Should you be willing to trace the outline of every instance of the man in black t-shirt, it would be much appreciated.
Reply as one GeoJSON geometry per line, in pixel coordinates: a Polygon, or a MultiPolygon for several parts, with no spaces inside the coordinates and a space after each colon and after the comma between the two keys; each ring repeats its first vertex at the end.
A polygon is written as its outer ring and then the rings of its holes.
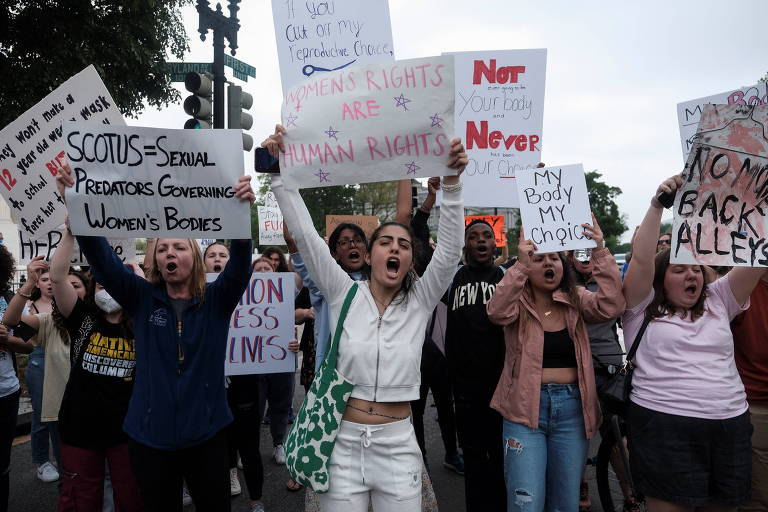
{"type": "Polygon", "coordinates": [[[458,436],[464,454],[466,505],[467,512],[506,511],[506,492],[503,471],[503,440],[501,415],[489,406],[503,367],[505,352],[505,346],[502,328],[491,323],[487,317],[486,307],[504,273],[503,269],[494,265],[495,238],[492,227],[482,219],[475,219],[465,229],[465,265],[458,269],[444,301],[447,306],[446,355],[453,383],[458,436]]]}

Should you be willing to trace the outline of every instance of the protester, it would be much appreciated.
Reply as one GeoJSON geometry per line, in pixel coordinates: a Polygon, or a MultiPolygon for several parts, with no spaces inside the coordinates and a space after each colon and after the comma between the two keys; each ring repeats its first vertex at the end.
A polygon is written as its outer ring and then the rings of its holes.
{"type": "Polygon", "coordinates": [[[283,251],[277,247],[272,246],[267,248],[263,251],[261,256],[268,259],[271,263],[274,272],[290,272],[292,271],[287,262],[283,251]]]}
{"type": "MultiPolygon", "coordinates": [[[[137,363],[134,392],[123,427],[130,438],[131,459],[146,509],[154,511],[180,510],[182,502],[182,479],[186,482],[197,511],[230,511],[230,488],[226,441],[222,431],[233,419],[226,402],[223,364],[231,315],[250,279],[251,240],[232,240],[231,258],[215,282],[206,284],[204,263],[196,240],[160,238],[154,246],[147,282],[125,268],[103,237],[78,237],[78,244],[91,265],[94,276],[121,305],[135,325],[137,363]]],[[[254,201],[249,176],[243,176],[234,186],[236,197],[242,201],[254,201]]],[[[59,180],[68,186],[74,184],[70,169],[66,166],[60,171],[59,180]]]]}
{"type": "Polygon", "coordinates": [[[738,370],[745,387],[753,429],[752,444],[752,495],[750,500],[739,508],[743,512],[755,512],[768,510],[768,344],[765,337],[768,332],[768,273],[764,273],[762,278],[750,296],[750,308],[733,320],[732,327],[734,337],[735,359],[738,370]]]}
{"type": "Polygon", "coordinates": [[[482,510],[504,511],[507,503],[504,476],[502,434],[502,416],[490,407],[491,399],[502,372],[504,357],[504,335],[502,329],[489,321],[486,306],[504,275],[504,269],[494,265],[495,238],[492,227],[485,220],[475,219],[464,230],[464,254],[465,264],[456,271],[444,300],[447,306],[447,316],[445,350],[454,394],[458,435],[464,457],[466,510],[470,512],[482,510]]]}
{"type": "Polygon", "coordinates": [[[612,255],[603,245],[603,234],[593,215],[593,224],[582,224],[585,236],[597,244],[591,255],[598,292],[575,286],[570,267],[561,253],[537,253],[536,245],[521,234],[518,249],[518,261],[506,273],[488,304],[488,316],[492,322],[504,326],[506,353],[503,372],[490,405],[504,416],[503,444],[508,510],[578,510],[580,479],[590,439],[596,434],[600,419],[587,323],[606,322],[620,315],[624,309],[619,270],[612,255]]]}
{"type": "MultiPolygon", "coordinates": [[[[655,254],[663,208],[655,196],[635,237],[632,263],[623,283],[628,308],[623,320],[626,339],[630,345],[645,322],[649,322],[634,359],[635,370],[632,383],[631,404],[628,411],[630,462],[634,483],[645,496],[650,512],[703,509],[712,510],[731,510],[747,501],[750,491],[750,437],[752,433],[745,391],[734,362],[734,342],[729,322],[749,305],[749,297],[765,269],[737,267],[724,277],[706,285],[701,265],[671,264],[669,248],[655,254]]],[[[679,175],[662,182],[656,194],[675,193],[683,181],[679,175]]]]}
{"type": "Polygon", "coordinates": [[[671,244],[672,234],[669,232],[660,235],[657,240],[656,249],[656,253],[660,252],[665,249],[671,248],[671,244]]]}
{"type": "MultiPolygon", "coordinates": [[[[329,465],[330,490],[319,497],[323,510],[367,511],[370,499],[375,511],[421,511],[421,456],[409,418],[410,401],[418,398],[419,384],[418,366],[427,322],[453,271],[460,254],[463,217],[459,177],[451,176],[444,181],[438,244],[432,259],[422,278],[416,281],[412,268],[414,238],[409,227],[396,223],[385,223],[372,234],[365,260],[369,280],[360,282],[341,336],[338,364],[338,370],[355,384],[341,424],[329,465]]],[[[280,178],[275,177],[272,186],[288,227],[295,239],[310,273],[330,305],[332,319],[336,318],[342,303],[354,282],[344,270],[335,265],[320,236],[315,232],[311,218],[298,192],[285,189],[280,178]]],[[[453,139],[449,165],[462,171],[468,160],[459,139],[453,139]]],[[[264,143],[274,157],[284,150],[282,136],[286,131],[279,125],[275,134],[264,143]]]]}

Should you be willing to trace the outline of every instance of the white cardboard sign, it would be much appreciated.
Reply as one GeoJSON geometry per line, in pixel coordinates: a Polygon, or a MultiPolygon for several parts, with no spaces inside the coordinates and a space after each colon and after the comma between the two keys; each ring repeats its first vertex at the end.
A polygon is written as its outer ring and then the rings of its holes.
{"type": "Polygon", "coordinates": [[[92,64],[69,79],[3,129],[0,133],[0,192],[9,204],[12,218],[19,228],[20,240],[45,240],[57,236],[52,233],[65,222],[66,209],[57,192],[55,177],[65,158],[65,143],[62,130],[62,121],[77,120],[98,124],[125,125],[124,119],[92,64]]]}
{"type": "Polygon", "coordinates": [[[479,207],[518,207],[515,174],[517,170],[535,168],[541,160],[541,153],[546,66],[546,49],[530,49],[455,53],[456,111],[456,134],[462,138],[469,157],[469,163],[462,176],[465,205],[479,207]]]}
{"type": "Polygon", "coordinates": [[[316,78],[323,74],[345,69],[354,64],[393,60],[394,54],[388,0],[343,0],[319,1],[271,0],[283,94],[308,78],[316,78]]]}
{"type": "Polygon", "coordinates": [[[287,188],[306,188],[456,174],[454,170],[447,167],[452,136],[454,103],[453,56],[442,56],[374,64],[363,67],[352,67],[312,79],[291,89],[282,105],[282,122],[288,131],[285,140],[286,151],[280,155],[281,173],[287,188]]]}
{"type": "MultiPolygon", "coordinates": [[[[44,237],[33,239],[26,237],[25,232],[19,232],[20,236],[20,251],[19,264],[25,264],[37,256],[42,256],[47,262],[51,260],[63,236],[64,226],[61,226],[56,229],[49,230],[44,237]]],[[[113,249],[124,263],[134,263],[136,258],[135,245],[135,239],[115,238],[109,238],[108,242],[113,249]]],[[[89,265],[84,255],[80,250],[76,240],[70,260],[70,265],[89,265]]]]}
{"type": "Polygon", "coordinates": [[[692,146],[692,139],[696,132],[702,114],[703,106],[707,104],[738,105],[768,105],[768,82],[762,82],[750,87],[745,87],[701,98],[680,103],[677,106],[678,119],[684,160],[687,160],[692,146]]]}
{"type": "MultiPolygon", "coordinates": [[[[294,372],[296,367],[295,354],[288,350],[288,343],[295,339],[295,310],[294,306],[295,290],[295,282],[293,273],[253,273],[241,300],[231,318],[225,360],[225,375],[238,375],[294,372]]],[[[218,274],[206,274],[208,282],[216,281],[218,274]]]]}
{"type": "Polygon", "coordinates": [[[520,206],[520,213],[526,239],[532,240],[538,247],[537,253],[546,253],[584,248],[594,248],[597,244],[585,236],[582,223],[592,224],[591,211],[582,164],[520,170],[517,174],[517,182],[520,206]]]}
{"type": "Polygon", "coordinates": [[[259,235],[259,245],[264,246],[285,245],[283,233],[283,217],[279,208],[259,206],[258,209],[259,235]]]}
{"type": "Polygon", "coordinates": [[[234,188],[239,177],[244,173],[241,130],[175,130],[137,127],[113,127],[80,123],[65,123],[65,133],[67,157],[73,170],[74,186],[66,191],[72,230],[77,235],[100,236],[127,236],[250,239],[249,204],[236,199],[234,188]]]}

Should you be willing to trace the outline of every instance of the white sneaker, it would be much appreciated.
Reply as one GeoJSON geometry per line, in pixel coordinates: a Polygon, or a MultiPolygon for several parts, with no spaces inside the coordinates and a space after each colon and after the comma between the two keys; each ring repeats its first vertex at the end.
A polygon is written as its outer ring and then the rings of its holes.
{"type": "Polygon", "coordinates": [[[184,486],[183,489],[183,506],[187,506],[192,504],[192,499],[186,486],[184,486]]]}
{"type": "Polygon", "coordinates": [[[236,496],[242,493],[241,485],[239,480],[237,468],[230,468],[230,490],[231,496],[236,496]]]}
{"type": "Polygon", "coordinates": [[[37,471],[37,476],[41,481],[46,482],[53,482],[59,480],[59,474],[56,468],[49,462],[46,462],[38,466],[37,471]]]}
{"type": "Polygon", "coordinates": [[[273,455],[275,462],[279,465],[284,465],[286,462],[286,456],[284,446],[281,444],[275,446],[273,455]]]}

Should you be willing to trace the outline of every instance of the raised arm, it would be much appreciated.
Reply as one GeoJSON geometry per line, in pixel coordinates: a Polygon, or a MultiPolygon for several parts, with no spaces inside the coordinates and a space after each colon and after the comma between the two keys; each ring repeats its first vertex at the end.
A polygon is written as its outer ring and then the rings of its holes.
{"type": "Polygon", "coordinates": [[[218,304],[225,311],[233,311],[246,288],[252,274],[251,265],[252,244],[250,239],[237,239],[230,242],[230,258],[225,267],[216,279],[211,285],[218,304]]]}
{"type": "Polygon", "coordinates": [[[402,224],[408,225],[411,218],[412,203],[411,194],[411,189],[412,181],[409,179],[399,180],[397,184],[396,203],[396,214],[394,220],[402,224]]]}
{"type": "Polygon", "coordinates": [[[733,294],[739,305],[743,306],[749,298],[752,292],[762,277],[768,273],[765,267],[735,267],[727,274],[730,287],[733,294]]]}
{"type": "Polygon", "coordinates": [[[518,260],[505,274],[501,281],[497,284],[495,292],[486,307],[489,319],[492,323],[504,326],[514,323],[519,318],[520,306],[520,298],[523,293],[529,272],[529,263],[533,254],[538,249],[533,241],[525,239],[523,230],[521,227],[518,244],[518,260]]]}
{"type": "Polygon", "coordinates": [[[632,259],[623,284],[623,290],[627,308],[632,308],[646,298],[652,289],[655,271],[654,262],[661,221],[664,209],[655,197],[664,192],[674,193],[682,183],[681,175],[677,175],[666,180],[659,186],[654,196],[643,220],[635,234],[632,250],[632,259]]]}
{"type": "Polygon", "coordinates": [[[66,318],[69,316],[78,298],[77,293],[68,278],[70,258],[74,247],[74,239],[69,229],[69,225],[67,221],[67,229],[65,229],[58,247],[54,254],[50,267],[50,276],[56,305],[60,313],[66,318]]]}
{"type": "Polygon", "coordinates": [[[9,303],[6,310],[2,316],[2,323],[11,328],[17,325],[21,320],[35,331],[39,330],[39,321],[36,315],[22,315],[23,310],[26,303],[31,297],[32,292],[35,290],[40,275],[49,271],[49,264],[43,260],[43,256],[38,256],[31,260],[27,267],[27,280],[17,291],[9,303]]]}
{"type": "Polygon", "coordinates": [[[617,317],[624,313],[626,303],[622,291],[622,283],[619,270],[614,258],[608,249],[604,247],[604,236],[593,212],[592,214],[593,224],[583,224],[586,236],[595,242],[598,247],[592,251],[591,259],[594,266],[593,276],[599,288],[595,293],[579,286],[579,294],[580,308],[587,323],[602,323],[617,317]]]}

